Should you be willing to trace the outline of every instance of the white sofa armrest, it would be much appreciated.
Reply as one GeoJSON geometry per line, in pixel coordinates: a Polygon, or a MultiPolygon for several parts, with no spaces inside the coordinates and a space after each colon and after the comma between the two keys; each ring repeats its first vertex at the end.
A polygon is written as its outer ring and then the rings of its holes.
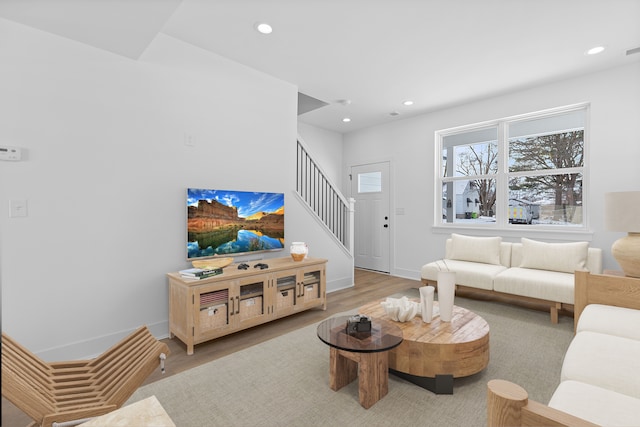
{"type": "Polygon", "coordinates": [[[601,274],[603,270],[602,249],[589,247],[588,250],[586,266],[590,273],[597,274],[601,274]]]}

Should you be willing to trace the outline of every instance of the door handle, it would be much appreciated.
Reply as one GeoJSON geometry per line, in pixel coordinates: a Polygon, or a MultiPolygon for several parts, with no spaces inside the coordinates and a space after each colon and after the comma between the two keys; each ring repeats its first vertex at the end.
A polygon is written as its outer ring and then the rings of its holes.
{"type": "Polygon", "coordinates": [[[388,224],[384,224],[383,226],[384,228],[388,228],[388,224]]]}

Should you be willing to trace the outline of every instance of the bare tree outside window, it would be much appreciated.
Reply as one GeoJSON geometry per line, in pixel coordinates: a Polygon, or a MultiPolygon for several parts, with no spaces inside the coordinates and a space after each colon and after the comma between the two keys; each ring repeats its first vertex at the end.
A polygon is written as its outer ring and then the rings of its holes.
{"type": "MultiPolygon", "coordinates": [[[[493,142],[484,144],[477,144],[466,147],[458,151],[457,173],[464,176],[478,176],[495,175],[498,171],[498,152],[497,143],[493,142]]],[[[487,216],[493,216],[496,197],[495,179],[479,178],[472,180],[473,184],[479,195],[480,215],[487,216]]]]}

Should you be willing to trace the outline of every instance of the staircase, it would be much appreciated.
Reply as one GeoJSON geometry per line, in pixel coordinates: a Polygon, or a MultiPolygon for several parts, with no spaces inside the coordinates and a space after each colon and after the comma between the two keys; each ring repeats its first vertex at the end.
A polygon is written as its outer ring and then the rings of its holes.
{"type": "Polygon", "coordinates": [[[297,169],[296,192],[306,205],[315,215],[319,222],[325,226],[327,230],[348,253],[353,257],[354,227],[354,199],[347,200],[330,180],[313,159],[302,141],[298,138],[297,145],[297,169]]]}

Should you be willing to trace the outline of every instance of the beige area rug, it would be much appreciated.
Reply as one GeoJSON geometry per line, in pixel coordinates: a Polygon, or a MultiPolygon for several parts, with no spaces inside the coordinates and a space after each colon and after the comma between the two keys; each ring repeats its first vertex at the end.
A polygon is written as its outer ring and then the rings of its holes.
{"type": "MultiPolygon", "coordinates": [[[[562,316],[558,325],[550,324],[549,314],[493,302],[477,301],[456,297],[456,304],[480,314],[490,325],[490,362],[486,370],[470,377],[454,380],[454,395],[438,395],[391,375],[388,395],[367,410],[359,405],[357,380],[335,393],[328,386],[329,348],[316,337],[316,325],[311,325],[185,372],[140,388],[127,403],[155,395],[178,427],[228,426],[439,426],[486,426],[486,384],[490,379],[499,378],[515,382],[526,388],[531,398],[546,403],[559,382],[562,358],[572,337],[573,319],[562,316]]],[[[409,296],[418,296],[412,289],[409,296]]]]}

